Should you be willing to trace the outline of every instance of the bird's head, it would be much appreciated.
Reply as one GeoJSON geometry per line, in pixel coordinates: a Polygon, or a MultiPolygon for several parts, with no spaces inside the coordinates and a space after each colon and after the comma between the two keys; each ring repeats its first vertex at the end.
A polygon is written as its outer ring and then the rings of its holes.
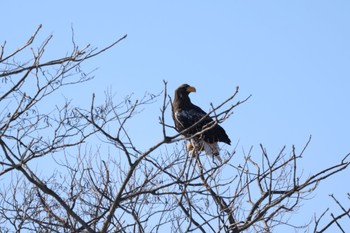
{"type": "Polygon", "coordinates": [[[192,92],[196,92],[196,91],[195,87],[191,86],[187,84],[184,84],[182,85],[176,89],[175,94],[176,95],[180,96],[179,97],[183,96],[187,96],[192,92]]]}

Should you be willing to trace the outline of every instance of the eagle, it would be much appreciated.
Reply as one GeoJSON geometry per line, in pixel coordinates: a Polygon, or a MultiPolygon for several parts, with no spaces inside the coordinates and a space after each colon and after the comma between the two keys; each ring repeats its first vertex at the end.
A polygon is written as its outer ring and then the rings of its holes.
{"type": "Polygon", "coordinates": [[[190,144],[188,146],[191,155],[197,154],[201,151],[204,150],[207,155],[212,155],[220,160],[218,142],[223,142],[230,145],[231,141],[223,128],[216,122],[204,111],[199,107],[193,104],[189,97],[189,93],[196,92],[196,88],[187,84],[183,84],[175,90],[174,99],[172,105],[172,115],[176,130],[190,140],[190,144]]]}

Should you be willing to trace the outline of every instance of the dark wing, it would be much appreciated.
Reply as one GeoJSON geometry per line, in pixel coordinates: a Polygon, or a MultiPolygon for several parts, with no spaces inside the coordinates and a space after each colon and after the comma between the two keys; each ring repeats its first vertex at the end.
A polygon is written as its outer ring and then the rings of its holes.
{"type": "MultiPolygon", "coordinates": [[[[207,114],[203,111],[204,110],[194,108],[190,108],[190,109],[175,111],[174,116],[175,124],[178,131],[183,131],[183,130],[188,128],[201,119],[207,114]]],[[[186,133],[190,135],[194,134],[199,131],[202,127],[202,121],[201,123],[191,129],[186,133]]]]}
{"type": "MultiPolygon", "coordinates": [[[[201,136],[205,142],[211,143],[220,141],[229,144],[231,142],[226,133],[224,129],[218,124],[211,128],[211,123],[213,121],[211,117],[208,116],[199,123],[185,134],[187,136],[191,136],[196,133],[201,131],[207,127],[209,127],[210,129],[204,132],[201,136]]],[[[194,124],[202,119],[207,113],[205,112],[199,107],[192,104],[191,108],[175,112],[174,117],[175,117],[176,127],[179,131],[181,131],[188,128],[194,124]]]]}
{"type": "Polygon", "coordinates": [[[221,126],[217,124],[212,128],[207,131],[206,131],[202,134],[204,135],[203,140],[207,142],[210,143],[218,142],[218,141],[226,143],[230,145],[231,141],[225,131],[221,126]]]}

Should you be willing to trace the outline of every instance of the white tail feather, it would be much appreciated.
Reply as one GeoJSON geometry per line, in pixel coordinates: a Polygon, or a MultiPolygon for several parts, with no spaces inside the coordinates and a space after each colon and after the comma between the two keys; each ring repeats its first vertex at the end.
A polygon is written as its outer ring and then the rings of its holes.
{"type": "Polygon", "coordinates": [[[222,160],[219,154],[220,150],[220,149],[217,142],[211,143],[203,142],[205,141],[196,138],[192,138],[190,141],[193,147],[192,150],[192,155],[195,151],[198,153],[204,150],[207,156],[212,156],[216,158],[221,162],[222,162],[222,160]]]}

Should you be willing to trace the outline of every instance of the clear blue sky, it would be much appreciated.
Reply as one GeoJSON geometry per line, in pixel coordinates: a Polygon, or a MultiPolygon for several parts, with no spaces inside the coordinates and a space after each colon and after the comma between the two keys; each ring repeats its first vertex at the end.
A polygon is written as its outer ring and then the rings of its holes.
{"type": "MultiPolygon", "coordinates": [[[[98,67],[94,80],[82,86],[81,95],[74,90],[61,93],[77,103],[87,104],[93,92],[102,98],[104,89],[111,88],[120,99],[133,92],[139,98],[146,92],[159,93],[163,87],[162,80],[168,80],[170,93],[183,82],[197,87],[197,93],[191,95],[192,101],[208,111],[211,102],[217,104],[232,94],[236,86],[240,86],[239,98],[243,99],[252,93],[252,98],[245,104],[237,109],[234,116],[223,124],[234,145],[239,141],[238,154],[242,156],[241,150],[246,150],[253,145],[257,154],[259,142],[263,144],[271,154],[276,154],[284,144],[289,148],[294,144],[301,150],[310,135],[314,136],[301,164],[305,175],[335,163],[350,151],[350,110],[349,106],[350,90],[350,1],[345,0],[247,1],[168,1],[70,1],[4,1],[2,5],[0,42],[7,40],[8,48],[16,48],[25,42],[39,24],[43,24],[40,39],[52,34],[54,38],[47,53],[51,57],[63,56],[71,47],[71,24],[74,28],[76,43],[82,46],[89,43],[102,47],[128,33],[128,38],[108,52],[87,63],[85,70],[91,70],[98,67]]],[[[138,145],[145,148],[162,138],[158,119],[161,100],[138,116],[130,130],[138,141],[138,145]],[[143,138],[150,133],[156,136],[143,138]],[[144,132],[136,131],[141,126],[144,132]],[[144,125],[145,121],[154,123],[144,125]]],[[[327,194],[334,193],[342,200],[349,191],[348,181],[350,176],[348,171],[319,186],[316,197],[300,210],[299,215],[316,211],[320,212],[333,204],[327,194]]],[[[172,123],[169,115],[168,122],[172,123]]]]}

